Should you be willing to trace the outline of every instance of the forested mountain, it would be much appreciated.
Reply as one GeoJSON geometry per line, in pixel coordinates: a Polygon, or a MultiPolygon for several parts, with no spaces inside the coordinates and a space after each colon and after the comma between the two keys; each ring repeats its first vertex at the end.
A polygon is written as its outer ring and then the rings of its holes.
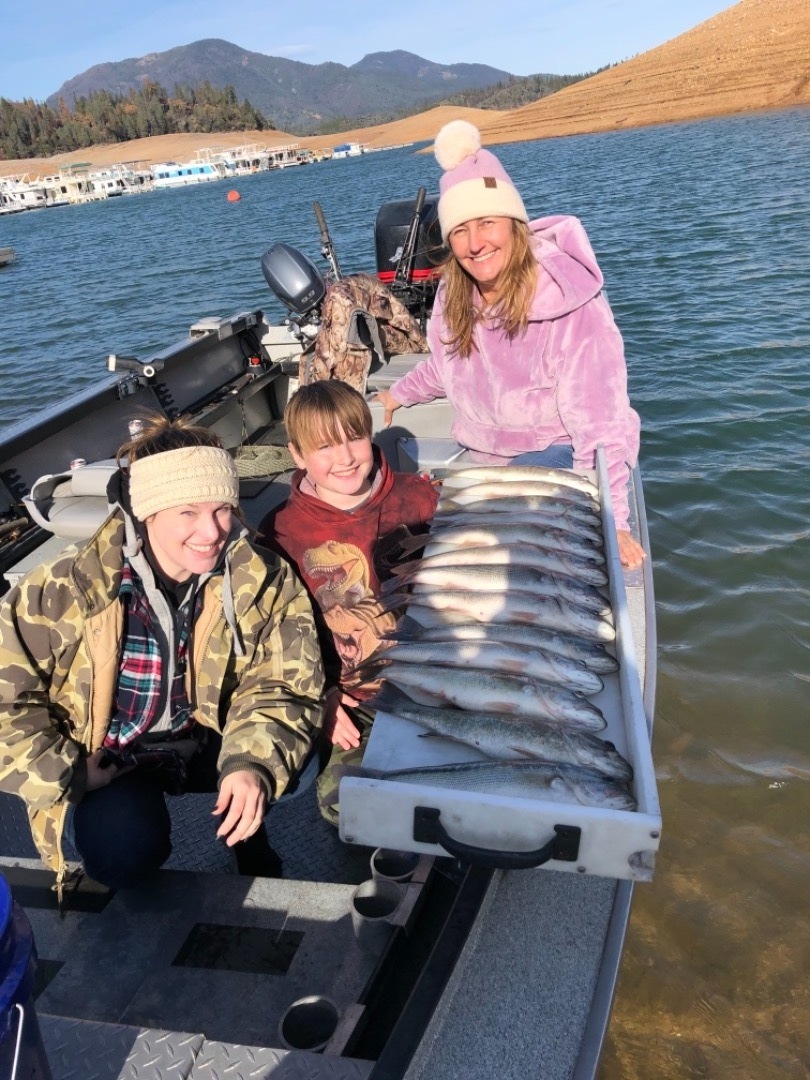
{"type": "Polygon", "coordinates": [[[319,131],[324,123],[343,116],[355,123],[370,116],[394,115],[445,99],[460,92],[494,85],[511,79],[509,72],[478,64],[441,65],[404,51],[371,53],[350,67],[335,63],[311,64],[255,53],[220,39],[207,39],[159,53],[95,66],[65,82],[47,103],[56,108],[61,99],[70,110],[76,98],[86,98],[97,90],[123,95],[151,81],[173,90],[176,83],[191,87],[207,81],[217,87],[232,86],[238,98],[247,98],[277,129],[303,134],[319,131]]]}
{"type": "Polygon", "coordinates": [[[70,111],[62,101],[54,107],[29,100],[16,104],[0,97],[0,159],[19,159],[43,156],[80,149],[103,143],[116,143],[151,136],[184,132],[218,132],[261,129],[272,127],[248,101],[239,102],[233,87],[216,88],[207,83],[194,87],[176,87],[170,96],[160,84],[148,82],[137,89],[131,89],[124,94],[100,90],[76,99],[70,111]]]}

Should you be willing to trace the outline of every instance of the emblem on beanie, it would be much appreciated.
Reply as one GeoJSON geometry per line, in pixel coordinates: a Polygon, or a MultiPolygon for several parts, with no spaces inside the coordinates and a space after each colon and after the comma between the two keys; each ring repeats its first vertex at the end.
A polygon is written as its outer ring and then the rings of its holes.
{"type": "Polygon", "coordinates": [[[484,186],[486,188],[497,188],[497,180],[493,177],[488,176],[483,178],[484,186]]]}

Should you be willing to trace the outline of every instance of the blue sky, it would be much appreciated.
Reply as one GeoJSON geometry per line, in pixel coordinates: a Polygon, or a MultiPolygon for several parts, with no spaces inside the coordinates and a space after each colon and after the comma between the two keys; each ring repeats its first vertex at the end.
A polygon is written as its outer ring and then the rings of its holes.
{"type": "Polygon", "coordinates": [[[351,65],[370,52],[404,49],[441,64],[464,62],[484,63],[518,75],[541,73],[580,74],[654,48],[732,5],[731,0],[499,0],[476,0],[439,4],[432,0],[408,0],[397,3],[386,0],[299,0],[299,4],[264,0],[137,0],[133,3],[112,3],[108,0],[32,0],[15,5],[13,17],[4,19],[0,39],[0,98],[44,100],[70,78],[97,64],[160,52],[204,38],[222,38],[251,51],[317,64],[330,61],[351,65]]]}

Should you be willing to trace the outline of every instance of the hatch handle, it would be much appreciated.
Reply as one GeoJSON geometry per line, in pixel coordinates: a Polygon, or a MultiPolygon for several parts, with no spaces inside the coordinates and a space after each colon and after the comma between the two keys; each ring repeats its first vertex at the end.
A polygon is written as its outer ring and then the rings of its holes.
{"type": "Polygon", "coordinates": [[[415,842],[439,845],[456,858],[481,866],[493,869],[526,869],[539,866],[551,860],[574,862],[578,859],[581,829],[576,826],[554,824],[554,836],[540,848],[532,851],[502,851],[479,847],[457,840],[450,836],[440,821],[440,810],[436,808],[416,806],[414,810],[414,820],[413,837],[415,842]]]}

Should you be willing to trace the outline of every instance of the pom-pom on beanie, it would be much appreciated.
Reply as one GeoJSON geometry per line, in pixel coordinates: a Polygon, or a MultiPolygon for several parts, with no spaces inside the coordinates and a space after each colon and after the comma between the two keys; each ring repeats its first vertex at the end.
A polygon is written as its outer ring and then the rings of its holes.
{"type": "Polygon", "coordinates": [[[456,226],[473,219],[490,216],[505,216],[525,222],[529,219],[521,198],[507,173],[496,156],[481,146],[480,133],[475,126],[465,120],[456,120],[445,125],[436,136],[434,150],[437,161],[445,171],[440,181],[440,197],[438,209],[442,238],[446,243],[449,234],[456,226]]]}
{"type": "Polygon", "coordinates": [[[239,497],[239,478],[234,460],[224,449],[210,446],[189,446],[138,458],[129,466],[129,496],[134,517],[143,522],[161,510],[182,505],[211,502],[227,503],[236,509],[239,497]]]}

